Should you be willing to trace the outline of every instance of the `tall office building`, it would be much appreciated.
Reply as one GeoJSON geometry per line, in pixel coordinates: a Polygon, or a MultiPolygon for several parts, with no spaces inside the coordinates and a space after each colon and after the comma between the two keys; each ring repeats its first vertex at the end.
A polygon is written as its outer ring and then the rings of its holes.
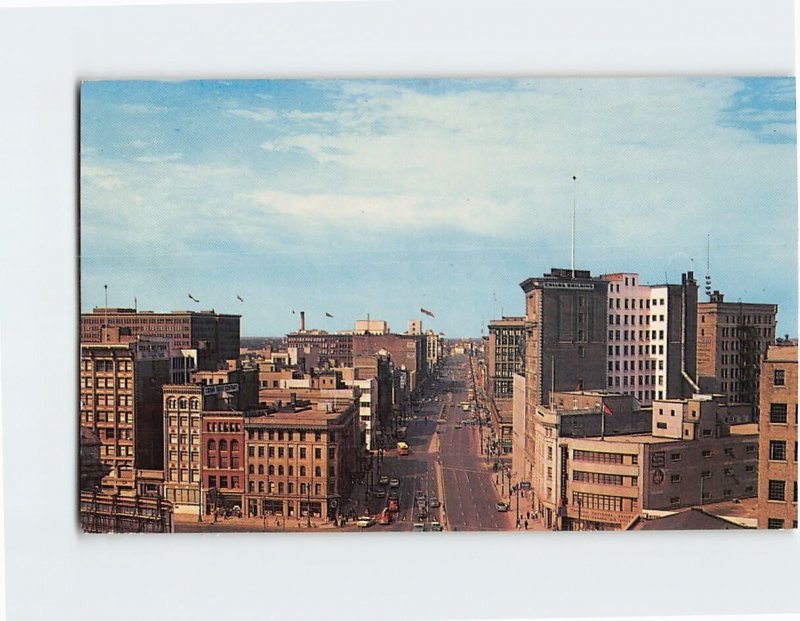
{"type": "Polygon", "coordinates": [[[692,272],[682,275],[682,284],[642,285],[636,273],[617,273],[600,276],[608,282],[607,387],[611,390],[634,396],[643,404],[649,404],[658,399],[689,397],[699,389],[696,379],[696,352],[697,286],[692,272]]]}
{"type": "Polygon", "coordinates": [[[119,329],[120,336],[140,336],[166,338],[174,350],[196,350],[196,366],[201,369],[213,369],[226,360],[238,358],[240,343],[240,315],[220,314],[213,311],[174,311],[167,313],[158,313],[150,311],[139,311],[128,308],[94,308],[92,313],[82,313],[81,318],[80,335],[81,343],[92,343],[101,342],[102,328],[119,329]]]}
{"type": "Polygon", "coordinates": [[[109,494],[136,495],[140,478],[150,476],[146,471],[161,470],[163,466],[163,428],[161,412],[161,389],[169,380],[169,344],[167,340],[141,337],[135,340],[123,342],[114,339],[115,330],[106,335],[108,341],[99,343],[80,343],[80,425],[99,439],[99,457],[105,473],[100,482],[100,491],[109,494]]]}
{"type": "Polygon", "coordinates": [[[529,278],[520,284],[526,296],[526,331],[525,358],[526,396],[527,407],[533,411],[537,405],[547,404],[551,390],[600,389],[607,386],[606,368],[607,281],[592,276],[588,270],[553,269],[539,278],[529,278]]]}
{"type": "Polygon", "coordinates": [[[524,373],[525,363],[525,317],[503,317],[502,319],[490,321],[488,328],[489,333],[486,356],[487,364],[488,393],[492,398],[505,399],[511,398],[513,394],[513,375],[524,373]]]}
{"type": "Polygon", "coordinates": [[[710,297],[710,302],[698,303],[698,337],[697,350],[698,374],[704,391],[722,394],[732,403],[758,403],[760,365],[769,344],[775,341],[777,305],[734,302],[725,302],[723,294],[715,290],[710,297]]]}

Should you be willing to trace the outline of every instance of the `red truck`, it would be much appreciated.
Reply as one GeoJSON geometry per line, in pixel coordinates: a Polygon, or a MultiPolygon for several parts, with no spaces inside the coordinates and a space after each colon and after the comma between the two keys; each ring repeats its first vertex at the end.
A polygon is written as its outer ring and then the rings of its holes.
{"type": "Polygon", "coordinates": [[[387,501],[386,508],[388,512],[399,512],[399,500],[395,495],[394,497],[390,496],[387,501]]]}

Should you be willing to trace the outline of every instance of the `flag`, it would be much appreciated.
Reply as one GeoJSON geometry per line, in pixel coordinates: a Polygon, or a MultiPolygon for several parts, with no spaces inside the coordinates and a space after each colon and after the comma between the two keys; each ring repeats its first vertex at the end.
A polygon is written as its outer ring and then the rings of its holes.
{"type": "Polygon", "coordinates": [[[604,402],[603,407],[603,411],[604,415],[612,415],[613,413],[604,402]]]}
{"type": "Polygon", "coordinates": [[[197,303],[199,303],[199,300],[194,297],[193,297],[191,293],[190,294],[189,292],[188,297],[197,303]]]}
{"type": "Polygon", "coordinates": [[[243,298],[241,296],[237,295],[236,294],[236,298],[241,302],[244,302],[243,298]]]}
{"type": "Polygon", "coordinates": [[[328,317],[332,318],[335,317],[331,314],[327,312],[325,312],[325,316],[328,317]]]}
{"type": "Polygon", "coordinates": [[[292,313],[292,314],[296,314],[296,312],[293,308],[292,313]]]}
{"type": "Polygon", "coordinates": [[[424,308],[420,308],[420,312],[421,312],[433,318],[435,318],[434,314],[430,311],[424,308]]]}

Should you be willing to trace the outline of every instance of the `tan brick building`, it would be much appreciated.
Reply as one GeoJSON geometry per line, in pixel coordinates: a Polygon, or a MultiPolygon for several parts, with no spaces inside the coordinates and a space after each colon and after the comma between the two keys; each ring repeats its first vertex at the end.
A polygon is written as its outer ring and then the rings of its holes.
{"type": "Polygon", "coordinates": [[[285,405],[278,409],[268,408],[264,413],[245,417],[246,474],[245,479],[245,504],[249,516],[281,515],[287,518],[301,518],[310,512],[313,517],[334,518],[337,514],[343,499],[348,497],[352,488],[353,478],[364,452],[358,422],[358,398],[334,407],[332,403],[299,402],[285,405]]]}
{"type": "Polygon", "coordinates": [[[137,491],[137,472],[145,470],[159,470],[163,468],[163,432],[161,412],[161,387],[169,381],[170,346],[167,340],[142,337],[126,342],[120,342],[117,330],[103,330],[103,338],[106,342],[80,344],[80,425],[93,433],[99,441],[99,458],[107,473],[101,480],[101,492],[109,494],[135,495],[137,491]]]}
{"type": "Polygon", "coordinates": [[[758,404],[760,364],[768,345],[775,341],[777,305],[734,302],[725,302],[723,294],[715,290],[709,302],[698,303],[697,370],[703,392],[722,394],[728,402],[758,404]]]}
{"type": "Polygon", "coordinates": [[[794,345],[773,345],[768,348],[761,367],[759,436],[759,499],[758,528],[797,528],[798,442],[797,412],[798,374],[798,347],[794,345]]]}

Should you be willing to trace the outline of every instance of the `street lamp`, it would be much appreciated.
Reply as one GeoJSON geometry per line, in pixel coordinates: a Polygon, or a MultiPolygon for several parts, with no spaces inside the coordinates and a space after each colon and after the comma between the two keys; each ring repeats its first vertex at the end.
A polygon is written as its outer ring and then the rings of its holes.
{"type": "Polygon", "coordinates": [[[579,496],[576,500],[578,508],[578,530],[582,531],[583,529],[582,518],[581,514],[582,504],[582,500],[579,496]]]}

